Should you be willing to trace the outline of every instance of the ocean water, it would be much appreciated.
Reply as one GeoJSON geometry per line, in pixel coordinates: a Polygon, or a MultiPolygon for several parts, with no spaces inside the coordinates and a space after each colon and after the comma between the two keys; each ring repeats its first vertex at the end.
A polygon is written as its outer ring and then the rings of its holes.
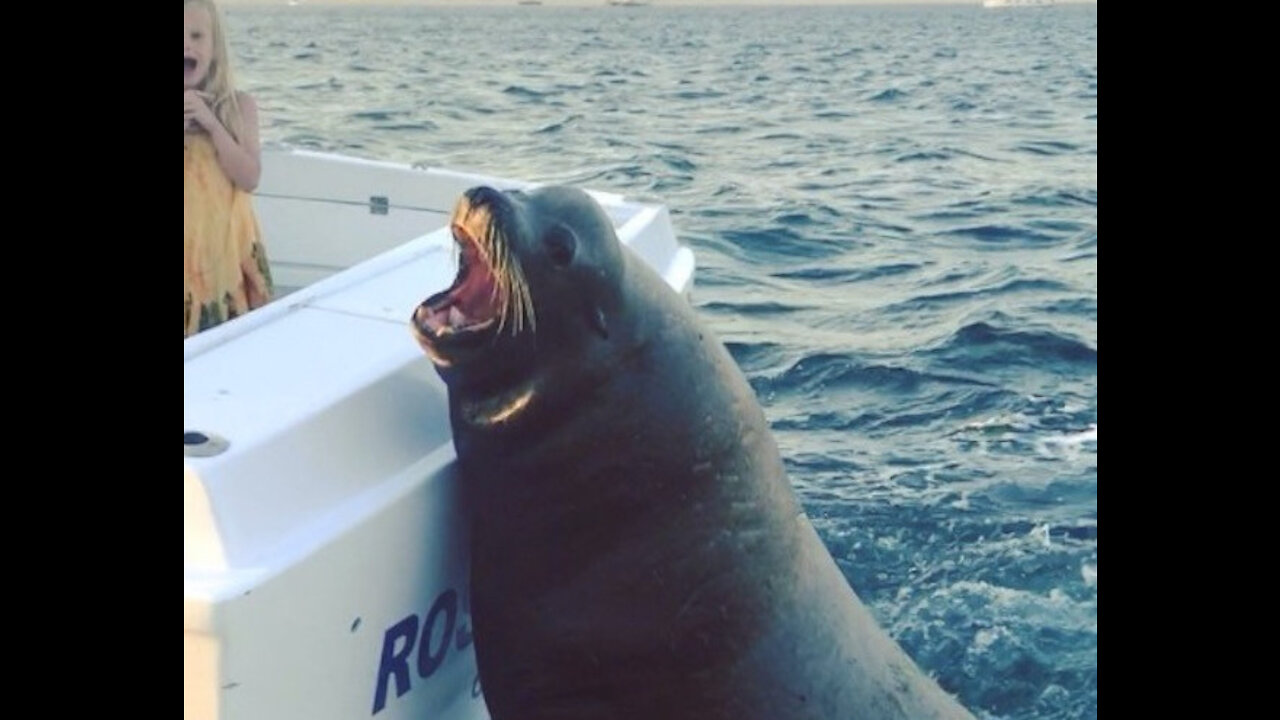
{"type": "Polygon", "coordinates": [[[259,100],[264,141],[402,162],[418,162],[540,181],[576,184],[667,204],[682,240],[697,253],[694,305],[731,350],[757,391],[802,501],[846,576],[879,620],[921,665],[976,713],[985,718],[1093,718],[1097,716],[1098,420],[1097,363],[1097,5],[988,11],[974,6],[722,8],[505,7],[364,9],[230,6],[226,11],[239,85],[259,100]]]}

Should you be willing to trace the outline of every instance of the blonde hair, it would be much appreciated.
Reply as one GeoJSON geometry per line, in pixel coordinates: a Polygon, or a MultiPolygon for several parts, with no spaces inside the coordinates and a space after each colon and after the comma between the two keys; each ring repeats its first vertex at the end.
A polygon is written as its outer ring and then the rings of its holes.
{"type": "Polygon", "coordinates": [[[201,89],[212,96],[210,107],[214,114],[233,137],[239,140],[242,129],[242,117],[234,85],[230,64],[230,57],[221,12],[213,0],[184,0],[184,8],[195,6],[205,9],[210,15],[212,36],[211,41],[213,56],[210,60],[210,66],[201,89]]]}

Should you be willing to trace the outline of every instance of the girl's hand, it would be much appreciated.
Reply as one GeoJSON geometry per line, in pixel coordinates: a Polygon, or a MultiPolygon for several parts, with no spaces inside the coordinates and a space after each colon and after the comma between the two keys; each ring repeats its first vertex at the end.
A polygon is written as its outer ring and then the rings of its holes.
{"type": "Polygon", "coordinates": [[[206,131],[211,131],[219,122],[208,105],[211,96],[207,93],[195,90],[184,90],[184,132],[202,128],[206,131]]]}

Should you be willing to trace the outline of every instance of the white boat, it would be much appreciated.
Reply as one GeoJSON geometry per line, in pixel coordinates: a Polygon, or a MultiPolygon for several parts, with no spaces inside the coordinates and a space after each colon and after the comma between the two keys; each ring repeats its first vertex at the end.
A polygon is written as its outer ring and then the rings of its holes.
{"type": "MultiPolygon", "coordinates": [[[[456,270],[448,217],[457,196],[472,186],[527,187],[525,182],[295,150],[268,150],[255,202],[278,289],[290,290],[265,307],[184,340],[184,719],[193,720],[487,718],[471,644],[467,592],[467,517],[460,505],[444,385],[411,334],[408,317],[421,300],[452,283],[456,270]]],[[[677,240],[666,208],[599,192],[593,194],[613,219],[619,236],[681,292],[691,289],[695,258],[677,240]]]]}
{"type": "Polygon", "coordinates": [[[1054,0],[983,0],[982,7],[989,8],[1035,7],[1048,7],[1054,5],[1054,0]]]}

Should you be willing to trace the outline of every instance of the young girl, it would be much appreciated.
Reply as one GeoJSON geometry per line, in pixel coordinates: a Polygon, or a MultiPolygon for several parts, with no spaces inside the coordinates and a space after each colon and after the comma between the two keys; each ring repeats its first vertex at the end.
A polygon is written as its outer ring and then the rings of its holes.
{"type": "Polygon", "coordinates": [[[269,302],[273,285],[250,194],[256,187],[261,173],[256,102],[246,93],[234,91],[222,19],[213,0],[184,0],[184,338],[269,302]]]}

